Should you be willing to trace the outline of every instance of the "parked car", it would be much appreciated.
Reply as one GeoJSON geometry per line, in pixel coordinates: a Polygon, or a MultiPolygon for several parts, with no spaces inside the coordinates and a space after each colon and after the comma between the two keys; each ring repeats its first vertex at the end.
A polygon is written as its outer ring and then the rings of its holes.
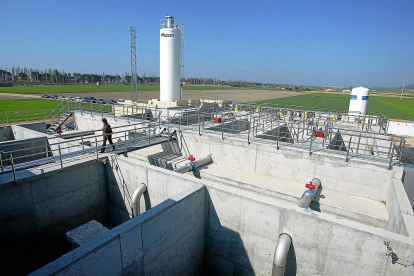
{"type": "Polygon", "coordinates": [[[96,102],[96,98],[95,98],[91,96],[86,96],[85,98],[84,96],[84,101],[87,102],[97,103],[96,102]]]}
{"type": "Polygon", "coordinates": [[[125,102],[125,100],[123,99],[118,99],[117,103],[120,104],[124,104],[125,102]]]}
{"type": "Polygon", "coordinates": [[[113,100],[114,99],[112,99],[106,100],[106,103],[109,104],[117,104],[117,101],[113,100]]]}
{"type": "Polygon", "coordinates": [[[47,94],[43,94],[42,93],[41,98],[49,98],[51,97],[47,94]]]}
{"type": "Polygon", "coordinates": [[[75,101],[76,98],[74,97],[68,97],[68,100],[71,101],[75,101]]]}
{"type": "Polygon", "coordinates": [[[76,97],[75,96],[74,101],[79,102],[83,102],[83,99],[80,97],[76,97]]]}
{"type": "Polygon", "coordinates": [[[101,98],[97,98],[99,99],[96,99],[96,103],[100,104],[104,104],[107,102],[103,99],[101,98]]]}
{"type": "Polygon", "coordinates": [[[58,96],[58,99],[61,100],[66,100],[66,97],[64,96],[58,96]]]}
{"type": "Polygon", "coordinates": [[[59,99],[59,96],[57,95],[50,95],[50,99],[59,99]]]}

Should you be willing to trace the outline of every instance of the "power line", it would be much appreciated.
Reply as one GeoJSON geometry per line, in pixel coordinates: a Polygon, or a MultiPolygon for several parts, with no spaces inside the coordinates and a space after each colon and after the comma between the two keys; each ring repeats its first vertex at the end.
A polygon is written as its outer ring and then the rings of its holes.
{"type": "Polygon", "coordinates": [[[4,42],[19,41],[46,41],[65,40],[84,40],[103,39],[115,39],[124,38],[128,38],[128,36],[123,36],[125,37],[97,37],[79,38],[54,38],[50,39],[46,38],[36,38],[22,39],[18,39],[4,40],[0,39],[0,42],[4,42]]]}

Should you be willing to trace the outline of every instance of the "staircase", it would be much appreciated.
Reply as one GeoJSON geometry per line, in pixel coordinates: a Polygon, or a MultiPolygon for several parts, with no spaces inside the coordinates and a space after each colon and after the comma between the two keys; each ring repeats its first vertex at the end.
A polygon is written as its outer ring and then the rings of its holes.
{"type": "Polygon", "coordinates": [[[50,127],[47,129],[47,133],[53,133],[66,122],[73,113],[71,106],[71,102],[61,102],[58,106],[51,111],[43,120],[48,125],[49,123],[50,127]]]}
{"type": "Polygon", "coordinates": [[[69,110],[64,113],[47,129],[47,133],[53,133],[65,123],[73,113],[73,112],[69,110]]]}

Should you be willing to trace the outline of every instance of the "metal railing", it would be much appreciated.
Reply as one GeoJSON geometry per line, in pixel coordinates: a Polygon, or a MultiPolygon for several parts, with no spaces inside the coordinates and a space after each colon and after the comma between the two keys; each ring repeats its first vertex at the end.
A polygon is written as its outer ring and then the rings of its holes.
{"type": "MultiPolygon", "coordinates": [[[[13,172],[15,182],[17,183],[16,175],[16,171],[55,162],[60,162],[60,170],[64,170],[64,160],[74,158],[72,157],[86,156],[90,157],[92,154],[96,154],[97,162],[99,159],[99,155],[102,148],[103,137],[102,133],[97,135],[93,134],[85,135],[81,134],[81,136],[63,141],[49,142],[45,141],[45,145],[41,145],[32,147],[24,147],[23,145],[31,142],[21,142],[21,149],[6,151],[0,151],[0,166],[2,174],[13,172]],[[35,160],[25,161],[33,156],[37,156],[43,154],[43,158],[35,160]],[[20,154],[29,151],[36,153],[24,154],[20,154]]],[[[116,153],[125,152],[132,148],[141,148],[169,141],[172,137],[161,133],[161,125],[158,123],[144,121],[133,124],[129,124],[123,126],[113,127],[113,133],[110,134],[116,148],[116,153]]],[[[111,148],[110,144],[104,148],[111,148]]]]}
{"type": "MultiPolygon", "coordinates": [[[[113,115],[115,120],[125,117],[129,124],[112,128],[116,131],[111,135],[118,149],[124,147],[124,151],[128,151],[128,146],[133,144],[149,146],[157,142],[166,142],[166,138],[171,139],[173,133],[178,130],[181,148],[185,147],[181,131],[188,130],[198,131],[199,135],[210,133],[220,134],[221,138],[232,137],[240,139],[250,144],[254,142],[275,144],[276,148],[285,147],[295,147],[307,150],[311,154],[317,151],[326,151],[343,156],[346,162],[353,158],[376,158],[382,162],[386,161],[390,170],[393,165],[401,163],[401,159],[404,151],[405,141],[403,137],[393,136],[389,138],[387,134],[371,130],[372,126],[382,128],[382,121],[386,119],[380,115],[366,115],[363,122],[352,122],[353,128],[348,128],[348,121],[350,116],[340,117],[341,113],[333,113],[329,111],[318,111],[281,108],[277,106],[269,106],[245,104],[236,106],[237,111],[232,107],[221,107],[217,104],[208,109],[201,109],[193,105],[188,105],[170,117],[167,112],[162,119],[160,111],[152,110],[154,122],[142,119],[136,123],[129,121],[129,112],[122,112],[121,117],[113,115]],[[371,128],[363,127],[370,124],[371,128]],[[370,123],[366,118],[372,119],[370,123]]],[[[23,144],[28,142],[22,141],[22,149],[1,152],[0,157],[1,172],[4,173],[59,160],[63,170],[63,160],[76,156],[82,156],[87,154],[96,153],[97,161],[99,156],[99,144],[104,136],[92,134],[83,134],[73,139],[50,141],[48,144],[35,147],[25,147],[23,144]],[[18,154],[28,149],[42,153],[45,157],[20,165],[20,161],[29,158],[30,154],[18,154]]],[[[60,108],[72,104],[71,109],[82,114],[87,112],[94,116],[102,116],[111,114],[102,105],[89,103],[82,105],[70,102],[60,108]]],[[[143,109],[139,112],[135,110],[137,114],[144,114],[143,109]]],[[[123,111],[129,107],[122,107],[123,111]]]]}

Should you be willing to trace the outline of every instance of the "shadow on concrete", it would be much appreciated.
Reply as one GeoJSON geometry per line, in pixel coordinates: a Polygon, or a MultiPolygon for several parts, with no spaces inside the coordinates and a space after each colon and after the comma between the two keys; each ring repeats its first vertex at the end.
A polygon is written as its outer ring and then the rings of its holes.
{"type": "Polygon", "coordinates": [[[321,183],[315,195],[315,197],[314,201],[310,204],[309,208],[314,211],[321,212],[320,207],[320,202],[319,204],[320,199],[325,197],[322,193],[323,188],[321,183]]]}
{"type": "Polygon", "coordinates": [[[285,273],[284,275],[287,276],[296,276],[297,274],[297,265],[296,254],[295,249],[294,242],[292,239],[292,241],[287,258],[285,273]]]}
{"type": "MultiPolygon", "coordinates": [[[[111,159],[110,165],[113,169],[106,170],[106,175],[108,180],[107,186],[108,192],[107,196],[108,204],[108,210],[107,214],[108,220],[108,228],[115,227],[131,219],[131,215],[128,208],[132,203],[132,198],[134,191],[129,190],[124,177],[122,169],[116,157],[111,159]],[[120,184],[121,185],[117,185],[117,178],[120,184]]],[[[141,210],[141,213],[150,209],[151,207],[151,199],[147,190],[143,195],[144,200],[145,204],[145,210],[141,210]]]]}
{"type": "MultiPolygon", "coordinates": [[[[206,232],[205,230],[205,248],[204,275],[255,275],[240,234],[222,225],[210,197],[207,192],[206,196],[207,202],[206,232]]],[[[269,267],[272,267],[272,263],[269,263],[269,267]]]]}

